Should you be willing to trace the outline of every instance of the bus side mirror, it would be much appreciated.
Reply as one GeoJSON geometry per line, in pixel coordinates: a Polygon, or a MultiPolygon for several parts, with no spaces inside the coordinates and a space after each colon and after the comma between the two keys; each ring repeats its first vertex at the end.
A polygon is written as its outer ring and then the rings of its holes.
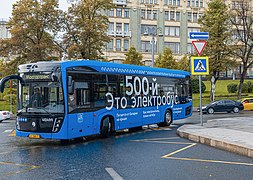
{"type": "Polygon", "coordinates": [[[72,80],[72,76],[68,76],[68,94],[72,95],[73,93],[74,95],[74,80],[72,80]]]}

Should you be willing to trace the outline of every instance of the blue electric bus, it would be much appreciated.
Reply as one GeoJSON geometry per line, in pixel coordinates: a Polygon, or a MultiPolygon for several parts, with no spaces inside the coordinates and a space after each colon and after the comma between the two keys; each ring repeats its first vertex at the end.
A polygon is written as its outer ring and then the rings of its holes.
{"type": "Polygon", "coordinates": [[[75,61],[64,61],[40,62],[20,65],[18,68],[18,75],[11,75],[1,79],[0,86],[0,91],[3,92],[5,83],[11,79],[17,79],[19,83],[18,88],[18,106],[16,126],[16,135],[21,137],[54,139],[67,140],[92,135],[99,134],[103,137],[107,137],[114,132],[119,130],[139,127],[150,124],[157,124],[160,126],[167,126],[171,124],[173,120],[183,119],[192,115],[192,97],[190,81],[190,73],[183,71],[158,68],[153,68],[142,66],[128,65],[90,60],[79,60],[75,61]]]}

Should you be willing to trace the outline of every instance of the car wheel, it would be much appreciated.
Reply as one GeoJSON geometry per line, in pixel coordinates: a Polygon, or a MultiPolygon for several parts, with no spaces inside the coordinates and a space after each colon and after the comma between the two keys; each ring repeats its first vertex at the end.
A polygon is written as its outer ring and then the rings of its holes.
{"type": "Polygon", "coordinates": [[[213,108],[209,108],[208,110],[208,114],[213,114],[214,113],[214,109],[213,108]]]}
{"type": "Polygon", "coordinates": [[[239,113],[239,108],[238,107],[234,107],[233,110],[234,113],[239,113]]]}

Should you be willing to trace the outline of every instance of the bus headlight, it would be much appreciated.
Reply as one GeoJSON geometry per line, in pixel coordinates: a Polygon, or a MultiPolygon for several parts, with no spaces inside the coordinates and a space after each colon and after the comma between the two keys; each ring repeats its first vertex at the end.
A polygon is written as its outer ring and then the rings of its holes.
{"type": "Polygon", "coordinates": [[[56,117],[53,127],[52,132],[58,132],[60,129],[61,123],[62,125],[63,118],[59,117],[57,119],[56,117]]]}

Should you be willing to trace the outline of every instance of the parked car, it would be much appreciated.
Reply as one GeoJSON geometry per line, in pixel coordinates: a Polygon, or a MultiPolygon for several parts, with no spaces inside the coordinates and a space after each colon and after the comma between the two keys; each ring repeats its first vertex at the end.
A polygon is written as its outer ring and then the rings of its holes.
{"type": "Polygon", "coordinates": [[[240,102],[235,101],[231,100],[218,100],[220,101],[216,101],[211,103],[207,105],[202,107],[202,112],[204,113],[213,114],[215,112],[226,112],[230,113],[231,112],[238,113],[239,111],[244,109],[243,104],[240,102]]]}
{"type": "Polygon", "coordinates": [[[246,98],[242,100],[242,103],[244,107],[244,110],[253,110],[253,98],[246,98]]]}
{"type": "Polygon", "coordinates": [[[11,112],[7,111],[0,110],[0,114],[3,115],[4,119],[10,119],[11,114],[9,113],[11,112]]]}
{"type": "Polygon", "coordinates": [[[0,123],[4,120],[5,120],[4,116],[0,113],[0,123]]]}

